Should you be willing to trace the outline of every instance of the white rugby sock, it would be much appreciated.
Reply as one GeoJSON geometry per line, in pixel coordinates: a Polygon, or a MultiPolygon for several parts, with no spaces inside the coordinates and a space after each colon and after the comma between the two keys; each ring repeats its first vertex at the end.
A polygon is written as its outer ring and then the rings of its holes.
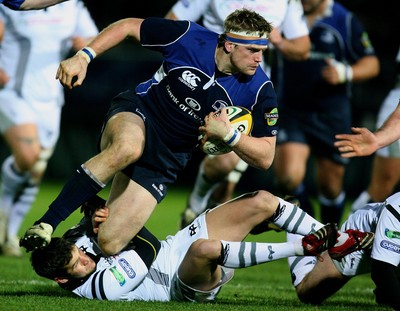
{"type": "Polygon", "coordinates": [[[247,267],[280,259],[303,254],[303,249],[301,245],[301,241],[278,243],[245,242],[230,242],[220,240],[223,248],[220,260],[221,260],[220,264],[226,267],[233,268],[242,268],[247,267]]]}
{"type": "Polygon", "coordinates": [[[14,159],[11,155],[3,162],[2,169],[2,175],[0,201],[0,209],[1,207],[8,216],[12,207],[13,203],[24,186],[28,182],[29,178],[29,173],[19,173],[15,170],[14,165],[14,159]]]}
{"type": "Polygon", "coordinates": [[[371,198],[371,197],[367,191],[365,190],[359,195],[353,203],[352,205],[351,212],[354,212],[363,207],[370,202],[371,198]]]}
{"type": "Polygon", "coordinates": [[[272,219],[270,221],[287,232],[300,234],[305,235],[318,230],[324,226],[324,225],[301,209],[291,203],[279,198],[280,205],[278,209],[279,209],[279,213],[272,219]]]}
{"type": "MultiPolygon", "coordinates": [[[[317,261],[316,257],[312,256],[293,256],[288,258],[289,268],[292,280],[292,284],[296,287],[304,278],[315,266],[317,261]]],[[[302,236],[297,234],[286,233],[287,241],[298,241],[301,243],[302,236]]]]}
{"type": "Polygon", "coordinates": [[[204,211],[207,205],[207,201],[212,193],[212,191],[217,184],[216,182],[211,182],[205,178],[204,173],[204,162],[205,161],[201,162],[194,186],[189,198],[189,205],[190,209],[198,215],[204,211]]]}
{"type": "Polygon", "coordinates": [[[28,212],[33,204],[36,198],[39,189],[38,185],[27,185],[19,196],[17,201],[13,205],[9,215],[8,226],[8,237],[18,236],[18,232],[25,217],[28,212]]]}

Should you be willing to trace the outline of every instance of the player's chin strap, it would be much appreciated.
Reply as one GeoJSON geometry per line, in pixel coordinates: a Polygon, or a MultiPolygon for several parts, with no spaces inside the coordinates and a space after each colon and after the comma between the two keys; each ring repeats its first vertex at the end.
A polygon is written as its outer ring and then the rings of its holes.
{"type": "Polygon", "coordinates": [[[150,231],[143,227],[138,233],[131,241],[128,245],[124,250],[132,249],[136,251],[138,255],[139,255],[146,265],[149,270],[151,265],[156,258],[159,251],[161,247],[161,243],[150,231]]]}

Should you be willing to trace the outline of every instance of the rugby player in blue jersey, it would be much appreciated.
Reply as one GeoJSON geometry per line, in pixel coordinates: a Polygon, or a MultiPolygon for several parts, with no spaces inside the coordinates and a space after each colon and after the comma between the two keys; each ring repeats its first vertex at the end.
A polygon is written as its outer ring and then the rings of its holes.
{"type": "Polygon", "coordinates": [[[185,167],[198,143],[199,133],[205,133],[204,139],[211,138],[227,141],[236,154],[250,165],[259,169],[268,169],[274,159],[278,117],[276,96],[272,83],[260,67],[263,53],[268,45],[268,38],[273,26],[255,12],[245,8],[234,12],[226,18],[224,32],[218,34],[190,21],[173,21],[161,18],[128,18],[115,22],[102,31],[88,46],[60,64],[56,77],[67,88],[79,87],[85,78],[88,65],[96,56],[104,53],[127,38],[132,38],[144,47],[160,52],[163,56],[163,61],[158,71],[148,80],[138,85],[135,90],[128,90],[115,97],[105,118],[100,145],[101,152],[80,166],[64,187],[49,209],[26,233],[20,242],[28,251],[47,244],[55,227],[86,201],[101,190],[113,179],[107,205],[110,209],[109,219],[99,230],[98,241],[105,254],[116,254],[131,240],[147,221],[157,204],[165,197],[168,184],[175,182],[177,175],[185,167]],[[252,111],[254,125],[251,136],[241,135],[228,121],[225,106],[242,106],[252,111]]]}
{"type": "Polygon", "coordinates": [[[330,222],[339,223],[344,209],[346,196],[343,187],[343,180],[348,159],[343,158],[335,146],[335,134],[351,132],[351,102],[350,89],[352,83],[358,83],[376,77],[379,72],[379,61],[362,25],[354,15],[341,5],[331,0],[302,0],[306,20],[309,26],[312,48],[309,60],[294,62],[283,58],[283,83],[277,85],[283,88],[280,110],[280,131],[278,136],[274,169],[279,190],[283,193],[295,196],[300,200],[302,208],[311,214],[312,210],[304,180],[307,170],[307,164],[312,154],[316,167],[317,196],[320,207],[322,222],[330,222]]]}

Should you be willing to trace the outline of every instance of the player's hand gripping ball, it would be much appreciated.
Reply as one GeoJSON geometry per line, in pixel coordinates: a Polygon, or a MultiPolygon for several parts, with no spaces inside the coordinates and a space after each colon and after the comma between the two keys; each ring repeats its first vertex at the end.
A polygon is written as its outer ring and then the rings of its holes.
{"type": "MultiPolygon", "coordinates": [[[[241,132],[241,134],[250,135],[253,125],[253,121],[251,113],[249,110],[243,107],[234,106],[226,107],[227,111],[228,118],[230,122],[234,128],[241,132]]],[[[226,143],[222,140],[208,139],[205,143],[200,145],[201,150],[207,154],[214,155],[219,155],[227,153],[233,149],[226,143]]],[[[201,141],[202,136],[200,136],[201,141]]]]}

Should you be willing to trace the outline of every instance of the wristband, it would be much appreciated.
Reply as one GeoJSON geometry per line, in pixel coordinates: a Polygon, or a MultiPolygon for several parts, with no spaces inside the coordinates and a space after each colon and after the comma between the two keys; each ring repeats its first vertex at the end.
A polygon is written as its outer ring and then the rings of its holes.
{"type": "Polygon", "coordinates": [[[77,54],[82,55],[86,60],[89,64],[96,56],[96,55],[95,51],[92,48],[88,47],[85,47],[83,48],[77,52],[77,54]]]}
{"type": "Polygon", "coordinates": [[[223,139],[225,143],[231,147],[235,146],[239,140],[241,136],[241,132],[236,129],[235,130],[232,126],[229,132],[225,137],[224,139],[223,139]]]}
{"type": "Polygon", "coordinates": [[[339,82],[342,83],[348,82],[352,81],[353,77],[353,71],[351,66],[335,60],[332,60],[331,63],[332,66],[334,66],[338,74],[339,82]]]}

